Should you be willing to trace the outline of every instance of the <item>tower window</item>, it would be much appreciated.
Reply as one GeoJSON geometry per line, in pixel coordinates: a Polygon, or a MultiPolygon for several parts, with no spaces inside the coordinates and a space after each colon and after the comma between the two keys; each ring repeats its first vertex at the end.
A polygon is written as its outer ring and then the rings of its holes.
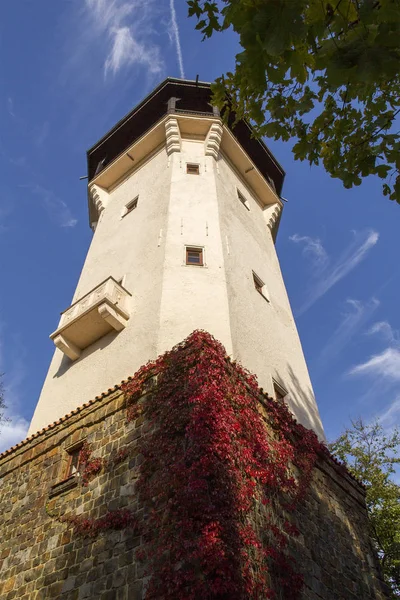
{"type": "Polygon", "coordinates": [[[69,456],[68,459],[66,478],[72,477],[78,475],[80,470],[82,455],[83,443],[78,444],[73,447],[67,450],[69,456]]]}
{"type": "Polygon", "coordinates": [[[265,285],[263,281],[253,272],[253,278],[254,286],[258,293],[269,302],[269,300],[267,290],[265,285]]]}
{"type": "Polygon", "coordinates": [[[132,200],[128,203],[126,204],[124,212],[122,216],[124,217],[135,209],[137,208],[138,203],[138,199],[139,197],[138,196],[132,200]]]}
{"type": "Polygon", "coordinates": [[[190,174],[199,175],[199,164],[187,163],[186,167],[187,169],[187,174],[190,174]]]}
{"type": "Polygon", "coordinates": [[[186,265],[193,265],[202,266],[204,265],[203,256],[203,250],[202,248],[190,247],[186,247],[186,265]]]}
{"type": "Polygon", "coordinates": [[[240,191],[241,190],[237,189],[237,194],[238,198],[243,205],[245,206],[248,211],[250,211],[250,206],[248,201],[245,197],[240,191]]]}
{"type": "Polygon", "coordinates": [[[275,400],[282,403],[284,402],[286,397],[288,394],[287,390],[285,388],[275,381],[273,381],[274,395],[275,400]]]}

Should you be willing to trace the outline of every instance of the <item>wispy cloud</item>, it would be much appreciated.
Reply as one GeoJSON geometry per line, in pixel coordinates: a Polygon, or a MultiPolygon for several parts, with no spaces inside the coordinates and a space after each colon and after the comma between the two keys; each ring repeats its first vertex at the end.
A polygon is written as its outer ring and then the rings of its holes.
{"type": "Polygon", "coordinates": [[[366,375],[374,377],[382,377],[393,382],[400,382],[400,348],[389,347],[379,354],[373,355],[365,362],[357,365],[352,368],[349,373],[352,375],[366,375]]]}
{"type": "Polygon", "coordinates": [[[350,299],[346,299],[346,309],[343,313],[339,324],[333,334],[319,354],[317,361],[321,366],[331,362],[334,358],[338,357],[342,350],[362,327],[366,324],[380,304],[379,299],[373,298],[364,303],[358,300],[350,299]]]}
{"type": "Polygon", "coordinates": [[[367,335],[372,335],[377,334],[381,336],[385,341],[392,345],[400,345],[400,335],[398,331],[393,329],[391,325],[386,321],[381,321],[373,324],[369,330],[367,331],[367,335]]]}
{"type": "Polygon", "coordinates": [[[0,431],[0,453],[10,448],[26,438],[29,427],[29,422],[22,417],[11,417],[11,421],[6,423],[1,426],[0,431]]]}
{"type": "Polygon", "coordinates": [[[379,336],[386,346],[383,350],[372,355],[365,361],[354,366],[349,370],[348,375],[359,378],[364,377],[368,385],[368,390],[364,398],[369,400],[374,399],[374,404],[377,408],[376,415],[385,427],[392,427],[400,422],[400,341],[398,331],[394,330],[388,321],[377,321],[366,332],[366,334],[379,336]]]}
{"type": "Polygon", "coordinates": [[[15,118],[14,106],[13,99],[10,97],[8,97],[7,100],[7,105],[8,111],[10,115],[11,116],[15,118]]]}
{"type": "Polygon", "coordinates": [[[306,257],[310,258],[314,266],[323,267],[328,263],[329,259],[320,239],[318,238],[313,238],[309,236],[302,236],[297,233],[289,237],[289,241],[290,240],[303,246],[302,254],[306,257]]]}
{"type": "MultiPolygon", "coordinates": [[[[354,237],[352,241],[339,258],[334,262],[324,259],[325,263],[324,267],[316,272],[314,280],[308,292],[308,297],[299,310],[297,314],[302,314],[308,310],[313,304],[323,296],[336,284],[347,275],[364,260],[369,252],[376,244],[379,238],[379,234],[375,231],[371,230],[360,232],[354,232],[354,237]]],[[[312,255],[314,261],[319,254],[322,258],[325,254],[321,250],[322,246],[319,242],[319,240],[308,239],[312,241],[304,241],[307,253],[312,255]]],[[[308,240],[307,236],[299,236],[305,238],[308,240]]]]}
{"type": "Polygon", "coordinates": [[[58,225],[65,228],[69,228],[74,227],[77,223],[77,219],[73,217],[71,211],[65,202],[58,197],[55,193],[37,184],[26,184],[24,185],[20,185],[20,187],[28,189],[32,194],[36,196],[52,220],[58,225]]]}
{"type": "Polygon", "coordinates": [[[8,371],[5,364],[4,351],[4,323],[0,322],[0,373],[5,372],[4,381],[4,394],[7,407],[4,415],[10,420],[0,425],[0,452],[6,450],[12,446],[26,438],[29,424],[25,418],[19,414],[21,405],[21,387],[26,377],[25,356],[25,349],[13,336],[9,336],[7,346],[7,356],[17,354],[17,359],[13,357],[12,368],[8,371]]]}
{"type": "Polygon", "coordinates": [[[386,409],[377,415],[377,416],[384,427],[392,427],[394,424],[399,422],[400,412],[400,395],[395,397],[395,399],[385,408],[386,409]]]}
{"type": "Polygon", "coordinates": [[[108,37],[107,52],[104,64],[104,71],[105,77],[109,74],[116,75],[121,69],[135,64],[146,67],[147,71],[152,74],[160,73],[163,67],[160,49],[151,39],[154,32],[152,10],[155,4],[154,0],[132,0],[128,2],[123,0],[84,0],[95,36],[104,43],[104,36],[108,37]]]}
{"type": "Polygon", "coordinates": [[[182,52],[181,47],[179,30],[178,26],[174,0],[170,0],[171,23],[169,32],[171,38],[175,44],[180,73],[180,76],[183,80],[185,77],[182,52]]]}

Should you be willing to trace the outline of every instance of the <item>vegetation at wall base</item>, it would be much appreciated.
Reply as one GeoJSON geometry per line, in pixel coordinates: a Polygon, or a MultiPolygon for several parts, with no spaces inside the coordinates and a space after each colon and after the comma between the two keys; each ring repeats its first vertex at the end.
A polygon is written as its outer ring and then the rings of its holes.
{"type": "Polygon", "coordinates": [[[321,163],[332,177],[341,179],[346,188],[359,185],[366,176],[375,175],[383,179],[383,194],[400,203],[399,121],[400,105],[400,5],[398,0],[268,0],[261,1],[229,0],[218,2],[206,0],[188,0],[189,15],[198,19],[197,27],[207,38],[231,27],[239,36],[242,50],[236,57],[235,70],[219,77],[213,85],[214,103],[226,111],[232,110],[238,119],[245,118],[253,125],[257,136],[265,136],[286,141],[295,140],[293,151],[295,158],[316,165],[321,163]]]}
{"type": "Polygon", "coordinates": [[[378,421],[367,424],[360,419],[352,423],[352,427],[346,430],[335,442],[331,444],[330,448],[342,461],[346,462],[348,468],[366,487],[366,498],[371,527],[371,534],[382,568],[385,580],[392,591],[393,598],[400,598],[400,486],[394,482],[393,477],[396,472],[396,465],[400,464],[399,450],[400,446],[400,433],[397,429],[388,434],[378,421]]]}

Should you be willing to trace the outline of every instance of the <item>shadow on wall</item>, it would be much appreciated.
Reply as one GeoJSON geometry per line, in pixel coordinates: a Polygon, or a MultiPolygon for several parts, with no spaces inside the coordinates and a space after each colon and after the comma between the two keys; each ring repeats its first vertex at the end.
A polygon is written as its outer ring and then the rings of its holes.
{"type": "MultiPolygon", "coordinates": [[[[297,419],[304,424],[309,423],[311,428],[324,440],[326,439],[324,434],[323,427],[320,420],[318,409],[313,391],[308,385],[306,389],[300,383],[298,378],[289,363],[287,363],[287,368],[288,380],[284,382],[282,380],[282,385],[287,389],[290,398],[288,403],[289,407],[294,413],[297,419]]],[[[276,379],[280,384],[280,378],[276,379]]]]}
{"type": "Polygon", "coordinates": [[[58,378],[62,376],[72,367],[96,352],[103,350],[112,343],[117,336],[122,334],[120,333],[122,332],[112,331],[95,342],[83,350],[81,356],[77,360],[73,361],[64,354],[62,356],[61,361],[59,367],[57,371],[53,376],[53,378],[58,378]]]}
{"type": "Polygon", "coordinates": [[[354,497],[349,490],[349,484],[341,480],[342,476],[336,473],[331,477],[316,468],[313,482],[306,498],[296,509],[294,519],[300,533],[299,537],[291,537],[289,552],[296,561],[299,572],[303,574],[304,580],[303,598],[345,598],[349,600],[384,600],[390,597],[389,591],[383,580],[379,562],[371,541],[366,510],[361,501],[362,497],[357,498],[358,492],[353,489],[354,497]]]}

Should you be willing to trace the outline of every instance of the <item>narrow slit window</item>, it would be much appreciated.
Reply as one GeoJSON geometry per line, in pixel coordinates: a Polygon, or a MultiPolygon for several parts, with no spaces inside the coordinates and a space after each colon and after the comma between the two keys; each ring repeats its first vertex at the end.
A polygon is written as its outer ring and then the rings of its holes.
{"type": "Polygon", "coordinates": [[[67,467],[66,478],[67,478],[79,475],[81,465],[82,453],[83,444],[80,445],[68,450],[68,456],[69,454],[67,467]]]}
{"type": "Polygon", "coordinates": [[[186,167],[187,169],[187,174],[199,175],[199,164],[187,163],[186,167]]]}
{"type": "Polygon", "coordinates": [[[241,190],[237,189],[237,194],[238,198],[243,205],[245,206],[248,211],[250,211],[250,208],[248,200],[245,197],[240,191],[241,190]]]}
{"type": "Polygon", "coordinates": [[[203,266],[203,249],[201,248],[190,247],[186,247],[186,265],[192,265],[203,266]]]}
{"type": "Polygon", "coordinates": [[[253,272],[253,278],[254,286],[258,293],[265,299],[269,302],[269,300],[265,284],[264,283],[259,277],[256,273],[253,272]]]}
{"type": "Polygon", "coordinates": [[[263,294],[263,290],[264,284],[260,278],[254,273],[253,274],[253,278],[255,289],[261,294],[263,294]]]}
{"type": "Polygon", "coordinates": [[[127,204],[126,203],[125,210],[123,216],[125,216],[137,208],[138,202],[138,198],[139,198],[138,196],[135,198],[127,204]]]}
{"type": "Polygon", "coordinates": [[[274,396],[276,401],[279,402],[283,403],[288,393],[281,385],[274,381],[273,383],[274,391],[274,396]]]}

